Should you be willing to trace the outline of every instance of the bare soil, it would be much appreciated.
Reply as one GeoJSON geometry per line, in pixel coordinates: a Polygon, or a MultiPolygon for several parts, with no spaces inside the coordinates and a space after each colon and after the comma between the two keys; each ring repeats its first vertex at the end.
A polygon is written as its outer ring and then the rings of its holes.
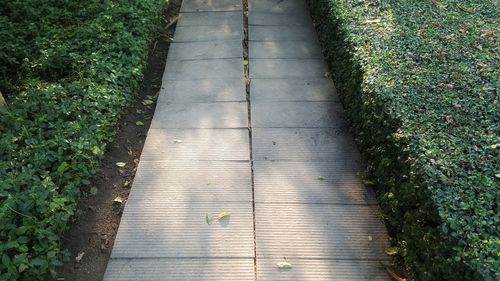
{"type": "MultiPolygon", "coordinates": [[[[136,100],[129,108],[124,111],[123,116],[116,128],[116,133],[114,141],[108,145],[101,167],[90,185],[97,188],[97,192],[93,195],[89,192],[80,199],[78,213],[69,224],[67,231],[63,233],[61,249],[68,250],[68,256],[64,264],[57,269],[59,276],[56,280],[75,281],[101,281],[104,275],[121,217],[122,211],[130,190],[156,104],[144,105],[142,101],[151,97],[157,97],[159,92],[169,47],[173,37],[175,24],[170,24],[177,16],[180,8],[181,0],[172,0],[165,12],[162,25],[150,49],[148,63],[141,86],[138,91],[136,100]],[[125,162],[126,166],[122,168],[117,167],[116,162],[125,162]],[[118,197],[123,198],[123,205],[113,201],[118,197]],[[136,121],[140,121],[145,125],[137,125],[136,121]]],[[[50,278],[46,280],[55,280],[50,278]]]]}

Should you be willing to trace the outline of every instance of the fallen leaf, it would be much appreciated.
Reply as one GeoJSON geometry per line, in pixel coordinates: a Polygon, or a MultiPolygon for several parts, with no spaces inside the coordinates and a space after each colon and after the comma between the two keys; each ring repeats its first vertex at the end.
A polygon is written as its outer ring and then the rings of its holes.
{"type": "Polygon", "coordinates": [[[387,271],[394,280],[399,281],[406,281],[406,279],[399,276],[392,270],[387,266],[385,267],[387,271]]]}
{"type": "Polygon", "coordinates": [[[243,63],[244,66],[247,66],[249,64],[248,60],[244,60],[243,63]]]}
{"type": "Polygon", "coordinates": [[[218,219],[219,221],[229,217],[231,214],[231,213],[227,211],[224,211],[218,214],[218,219]]]}
{"type": "Polygon", "coordinates": [[[368,235],[368,240],[370,241],[374,240],[373,239],[371,235],[368,235]]]}
{"type": "Polygon", "coordinates": [[[292,264],[287,261],[281,261],[283,262],[279,262],[276,264],[279,269],[290,269],[292,268],[292,264]]]}
{"type": "Polygon", "coordinates": [[[146,106],[147,105],[153,104],[154,102],[152,100],[148,99],[144,99],[142,102],[142,104],[146,106]]]}
{"type": "Polygon", "coordinates": [[[206,223],[209,225],[211,225],[213,221],[213,215],[211,213],[207,213],[206,216],[206,223]]]}
{"type": "Polygon", "coordinates": [[[385,253],[390,256],[393,256],[397,254],[399,249],[397,248],[399,247],[390,247],[386,249],[385,248],[385,253]]]}
{"type": "Polygon", "coordinates": [[[123,202],[123,201],[122,197],[119,196],[117,197],[112,201],[115,203],[122,204],[123,202]]]}
{"type": "Polygon", "coordinates": [[[118,162],[117,161],[116,166],[121,167],[121,168],[126,166],[126,163],[122,162],[118,162]]]}
{"type": "Polygon", "coordinates": [[[143,123],[144,122],[138,121],[134,123],[139,126],[143,126],[145,124],[143,123]]]}
{"type": "Polygon", "coordinates": [[[98,191],[97,187],[94,186],[90,188],[90,192],[92,195],[96,195],[98,191]]]}
{"type": "Polygon", "coordinates": [[[78,263],[81,261],[85,253],[83,251],[81,252],[75,257],[75,261],[78,263]]]}
{"type": "Polygon", "coordinates": [[[174,139],[173,141],[175,144],[179,144],[183,142],[183,141],[178,139],[174,139]]]}
{"type": "Polygon", "coordinates": [[[316,179],[321,180],[325,180],[325,178],[321,176],[320,176],[316,179]]]}

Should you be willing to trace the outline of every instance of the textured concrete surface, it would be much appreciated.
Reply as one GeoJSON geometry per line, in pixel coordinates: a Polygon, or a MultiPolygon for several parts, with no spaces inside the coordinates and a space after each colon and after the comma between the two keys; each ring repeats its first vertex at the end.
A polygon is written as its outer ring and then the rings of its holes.
{"type": "Polygon", "coordinates": [[[216,258],[231,257],[253,257],[254,250],[253,245],[253,227],[252,206],[251,202],[169,202],[160,197],[155,197],[142,200],[137,198],[128,202],[120,224],[120,237],[115,242],[113,247],[112,258],[130,258],[191,257],[195,258],[212,257],[216,258]],[[230,211],[232,216],[220,222],[216,221],[210,225],[206,223],[206,213],[212,213],[216,215],[224,211],[230,211]]]}
{"type": "Polygon", "coordinates": [[[213,102],[209,103],[166,103],[158,104],[155,113],[155,117],[151,124],[151,128],[238,128],[244,128],[248,127],[248,115],[246,102],[213,102]]]}
{"type": "Polygon", "coordinates": [[[388,281],[389,279],[385,269],[379,261],[365,260],[343,260],[321,259],[287,259],[288,262],[292,264],[292,269],[288,270],[284,269],[281,270],[276,268],[276,264],[283,261],[283,257],[277,257],[273,258],[257,258],[257,280],[288,281],[355,281],[388,281]]]}
{"type": "Polygon", "coordinates": [[[280,14],[305,14],[308,10],[305,0],[249,0],[249,13],[258,12],[268,12],[280,14]]]}
{"type": "Polygon", "coordinates": [[[183,13],[177,24],[177,27],[184,26],[200,26],[223,25],[234,25],[243,26],[243,15],[241,11],[235,11],[233,12],[207,12],[187,13],[183,13]]]}
{"type": "Polygon", "coordinates": [[[329,79],[325,78],[305,78],[301,79],[295,78],[288,78],[278,79],[252,79],[250,85],[252,92],[252,101],[339,101],[333,82],[329,79]]]}
{"type": "Polygon", "coordinates": [[[388,245],[385,235],[385,226],[379,222],[376,206],[371,206],[340,204],[289,204],[267,203],[255,203],[256,243],[257,257],[287,257],[287,259],[304,258],[321,259],[325,258],[346,259],[380,259],[383,251],[388,245]]]}
{"type": "Polygon", "coordinates": [[[241,25],[210,25],[208,26],[180,26],[175,29],[179,32],[176,32],[174,38],[174,42],[185,42],[208,41],[231,40],[242,40],[243,36],[242,33],[242,29],[241,25]]]}
{"type": "Polygon", "coordinates": [[[249,41],[249,57],[252,58],[316,58],[322,58],[321,48],[316,44],[314,44],[308,41],[299,41],[295,42],[281,41],[249,41]]]}
{"type": "Polygon", "coordinates": [[[242,2],[239,0],[183,0],[180,12],[194,12],[215,11],[242,11],[242,2]]]}
{"type": "Polygon", "coordinates": [[[254,161],[253,169],[255,174],[254,179],[255,201],[261,203],[336,203],[341,204],[347,202],[354,204],[376,204],[374,192],[364,187],[360,178],[356,173],[359,169],[358,165],[352,161],[343,160],[345,161],[327,162],[304,162],[282,161],[254,161]]]}
{"type": "Polygon", "coordinates": [[[307,13],[283,14],[268,12],[263,12],[253,11],[248,15],[249,25],[261,25],[270,26],[274,25],[281,26],[298,26],[303,25],[308,26],[312,26],[312,21],[310,17],[307,13]]]}
{"type": "Polygon", "coordinates": [[[331,80],[304,0],[249,0],[249,39],[250,93],[246,94],[243,60],[243,16],[241,0],[183,0],[181,16],[171,45],[156,109],[126,205],[105,276],[104,281],[217,280],[270,280],[322,281],[327,280],[390,280],[381,263],[388,260],[383,250],[390,244],[385,229],[380,219],[374,192],[364,186],[360,176],[361,160],[333,84],[331,80]],[[291,269],[279,269],[277,263],[286,260],[293,265],[291,269]],[[222,212],[230,212],[229,216],[222,220],[208,219],[222,212]]]}
{"type": "Polygon", "coordinates": [[[343,118],[343,109],[339,102],[327,102],[281,101],[277,102],[271,101],[256,101],[252,103],[252,126],[255,128],[264,127],[271,128],[304,127],[310,128],[317,127],[325,127],[342,128],[347,126],[343,118]]]}
{"type": "Polygon", "coordinates": [[[158,100],[158,104],[170,102],[205,102],[228,101],[246,101],[246,95],[244,82],[242,78],[224,78],[222,79],[207,79],[185,80],[170,81],[163,84],[160,93],[158,100]]]}
{"type": "Polygon", "coordinates": [[[134,187],[129,196],[129,201],[139,200],[143,200],[156,197],[161,198],[167,202],[216,202],[220,200],[228,202],[250,202],[252,199],[252,190],[251,167],[250,162],[246,161],[186,161],[178,160],[176,161],[141,161],[134,179],[134,187]]]}
{"type": "Polygon", "coordinates": [[[141,156],[141,161],[159,161],[182,160],[190,161],[199,160],[223,160],[234,161],[249,160],[249,141],[248,130],[244,129],[150,129],[141,156]]]}
{"type": "Polygon", "coordinates": [[[184,281],[196,281],[200,280],[213,281],[229,280],[248,281],[254,281],[254,272],[253,268],[254,264],[253,258],[226,258],[222,259],[188,258],[152,258],[148,259],[138,258],[132,258],[130,259],[111,259],[108,265],[107,271],[104,280],[117,281],[163,281],[167,280],[184,281]]]}
{"type": "Polygon", "coordinates": [[[212,59],[208,60],[172,60],[167,63],[163,80],[165,84],[170,80],[176,80],[174,81],[183,80],[203,79],[220,78],[243,78],[243,63],[241,59],[212,59]]]}
{"type": "MultiPolygon", "coordinates": [[[[291,41],[297,41],[301,40],[306,41],[311,41],[316,39],[316,34],[315,34],[312,26],[254,26],[250,25],[249,27],[250,41],[274,41],[278,40],[291,41]]],[[[293,45],[295,42],[288,42],[288,44],[293,45]]]]}
{"type": "Polygon", "coordinates": [[[195,42],[174,43],[170,45],[169,52],[169,60],[189,60],[212,59],[237,58],[242,58],[242,45],[241,40],[229,40],[227,41],[217,41],[195,42]]]}
{"type": "Polygon", "coordinates": [[[326,63],[321,59],[250,59],[250,78],[296,78],[319,77],[324,77],[328,70],[326,63]]]}
{"type": "Polygon", "coordinates": [[[297,161],[358,161],[359,157],[357,153],[355,144],[351,137],[347,128],[342,128],[338,129],[332,128],[254,128],[252,136],[253,156],[253,160],[274,160],[297,161]]]}

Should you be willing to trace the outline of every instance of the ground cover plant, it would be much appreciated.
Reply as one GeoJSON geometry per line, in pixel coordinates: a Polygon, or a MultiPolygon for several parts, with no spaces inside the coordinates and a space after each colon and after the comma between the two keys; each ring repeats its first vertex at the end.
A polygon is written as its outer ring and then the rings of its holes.
{"type": "Polygon", "coordinates": [[[497,2],[489,0],[421,0],[417,1],[343,0],[311,0],[310,5],[333,77],[353,125],[359,143],[367,161],[367,175],[380,189],[380,202],[390,229],[396,239],[388,253],[399,257],[398,261],[410,280],[498,280],[500,276],[500,218],[499,214],[500,190],[500,112],[498,88],[498,28],[500,15],[497,2]]]}
{"type": "Polygon", "coordinates": [[[82,190],[88,189],[89,181],[97,169],[106,145],[113,137],[113,130],[122,110],[132,99],[141,79],[151,41],[167,4],[167,0],[144,0],[122,1],[100,0],[72,1],[56,0],[15,0],[0,4],[0,90],[7,99],[8,106],[0,108],[0,280],[42,280],[47,273],[55,273],[54,269],[60,259],[59,235],[64,229],[69,218],[75,213],[76,202],[82,190]]]}

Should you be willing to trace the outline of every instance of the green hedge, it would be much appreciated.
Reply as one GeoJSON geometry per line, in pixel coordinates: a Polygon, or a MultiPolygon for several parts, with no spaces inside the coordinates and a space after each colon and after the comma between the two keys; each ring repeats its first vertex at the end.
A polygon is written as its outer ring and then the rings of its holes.
{"type": "Polygon", "coordinates": [[[500,276],[500,186],[500,112],[498,87],[498,27],[500,15],[497,4],[491,0],[387,0],[310,0],[311,9],[337,87],[354,127],[358,141],[367,160],[367,174],[380,188],[380,202],[390,229],[396,238],[395,247],[410,280],[498,280],[500,276]]]}
{"type": "Polygon", "coordinates": [[[138,0],[122,1],[100,0],[71,1],[61,0],[13,0],[0,4],[0,90],[9,97],[8,106],[0,109],[0,280],[42,280],[47,273],[55,274],[54,267],[60,263],[59,235],[64,229],[68,220],[74,213],[81,188],[88,184],[97,169],[106,145],[112,138],[114,127],[122,111],[132,100],[141,80],[150,43],[159,25],[162,13],[167,4],[167,0],[138,0]]]}

